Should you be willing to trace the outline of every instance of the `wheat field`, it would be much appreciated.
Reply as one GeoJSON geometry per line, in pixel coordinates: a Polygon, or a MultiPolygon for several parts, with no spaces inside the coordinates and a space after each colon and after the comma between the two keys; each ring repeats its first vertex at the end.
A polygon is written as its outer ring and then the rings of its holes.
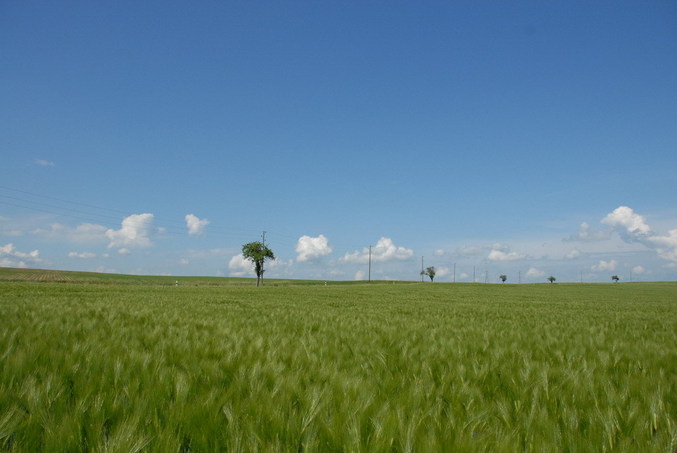
{"type": "Polygon", "coordinates": [[[85,281],[0,280],[0,451],[137,452],[301,452],[568,451],[677,451],[677,283],[512,285],[392,283],[349,285],[316,283],[253,286],[201,284],[199,280],[175,286],[167,280],[85,281]]]}

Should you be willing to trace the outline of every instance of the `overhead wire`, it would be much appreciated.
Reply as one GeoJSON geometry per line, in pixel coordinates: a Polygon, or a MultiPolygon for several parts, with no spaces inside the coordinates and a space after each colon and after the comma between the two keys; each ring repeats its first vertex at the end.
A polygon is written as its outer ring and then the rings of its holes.
{"type": "MultiPolygon", "coordinates": [[[[66,218],[74,219],[90,223],[105,222],[110,226],[114,222],[113,228],[119,227],[123,219],[131,215],[129,211],[95,205],[32,192],[0,185],[0,189],[11,193],[9,194],[0,192],[0,205],[29,210],[66,218]]],[[[259,234],[252,228],[234,227],[225,227],[210,221],[208,231],[209,237],[231,241],[247,241],[256,240],[259,234]]],[[[284,230],[266,229],[268,243],[278,247],[287,247],[292,250],[296,249],[300,235],[294,235],[284,230]]],[[[165,233],[172,235],[187,235],[187,226],[185,222],[156,216],[154,215],[155,224],[165,233]]],[[[329,246],[336,251],[337,247],[342,249],[361,252],[368,247],[364,245],[350,245],[343,243],[338,244],[330,240],[329,246]]]]}
{"type": "MultiPolygon", "coordinates": [[[[105,221],[109,223],[113,222],[119,226],[123,219],[131,214],[127,211],[88,204],[11,188],[0,185],[0,189],[27,195],[22,197],[0,193],[0,204],[21,209],[25,209],[57,216],[91,222],[100,222],[105,221]],[[90,208],[86,210],[68,206],[68,205],[90,208]]],[[[161,227],[166,232],[174,234],[185,234],[187,229],[186,222],[160,217],[154,215],[155,223],[161,227]]],[[[251,230],[246,230],[238,228],[227,228],[217,225],[211,225],[209,230],[211,235],[226,237],[244,237],[251,234],[251,230]]]]}

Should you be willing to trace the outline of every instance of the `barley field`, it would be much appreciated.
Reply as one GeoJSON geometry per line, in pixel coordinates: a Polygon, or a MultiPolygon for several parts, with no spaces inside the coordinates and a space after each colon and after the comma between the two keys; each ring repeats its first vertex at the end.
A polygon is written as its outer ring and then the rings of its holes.
{"type": "Polygon", "coordinates": [[[0,276],[0,452],[101,452],[421,452],[454,451],[519,452],[677,451],[677,283],[511,285],[403,283],[341,284],[334,282],[267,282],[263,288],[251,287],[251,281],[202,279],[144,278],[109,278],[57,273],[48,278],[16,273],[0,276]]]}

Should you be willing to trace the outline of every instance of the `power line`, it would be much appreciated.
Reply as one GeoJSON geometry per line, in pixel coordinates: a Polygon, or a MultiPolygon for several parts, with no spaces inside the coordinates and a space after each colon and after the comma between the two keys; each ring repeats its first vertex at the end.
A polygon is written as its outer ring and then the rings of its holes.
{"type": "MultiPolygon", "coordinates": [[[[12,188],[0,185],[0,189],[13,192],[12,196],[0,193],[0,204],[17,208],[40,212],[66,218],[70,218],[88,222],[105,222],[109,224],[113,221],[117,226],[126,217],[131,215],[129,211],[125,211],[49,196],[12,188]],[[21,194],[26,196],[15,196],[21,194]],[[80,207],[89,209],[80,209],[80,207]]],[[[251,230],[247,228],[225,228],[212,224],[209,229],[211,236],[234,237],[244,239],[251,230]]],[[[181,221],[154,216],[156,222],[161,225],[169,225],[163,228],[164,231],[173,234],[184,234],[186,230],[186,224],[181,221]]]]}

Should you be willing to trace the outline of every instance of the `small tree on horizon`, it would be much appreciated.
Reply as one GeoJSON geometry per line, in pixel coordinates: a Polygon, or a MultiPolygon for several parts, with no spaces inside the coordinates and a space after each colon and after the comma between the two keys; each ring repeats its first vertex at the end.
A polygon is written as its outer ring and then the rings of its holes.
{"type": "Polygon", "coordinates": [[[507,279],[507,276],[504,274],[503,274],[499,276],[499,278],[504,284],[507,279]]]}
{"type": "Polygon", "coordinates": [[[429,266],[431,267],[427,267],[424,271],[421,271],[421,275],[425,275],[429,277],[432,283],[434,280],[434,278],[436,274],[436,270],[435,270],[434,266],[429,266]]]}
{"type": "Polygon", "coordinates": [[[257,241],[242,245],[242,254],[244,258],[253,262],[257,279],[256,286],[259,287],[264,273],[264,263],[266,259],[274,260],[275,257],[272,251],[266,246],[261,242],[257,241]]]}
{"type": "Polygon", "coordinates": [[[550,283],[554,283],[556,280],[557,279],[553,276],[548,277],[547,279],[550,283]]]}
{"type": "Polygon", "coordinates": [[[614,275],[610,278],[616,283],[620,280],[618,276],[616,275],[614,275]]]}

